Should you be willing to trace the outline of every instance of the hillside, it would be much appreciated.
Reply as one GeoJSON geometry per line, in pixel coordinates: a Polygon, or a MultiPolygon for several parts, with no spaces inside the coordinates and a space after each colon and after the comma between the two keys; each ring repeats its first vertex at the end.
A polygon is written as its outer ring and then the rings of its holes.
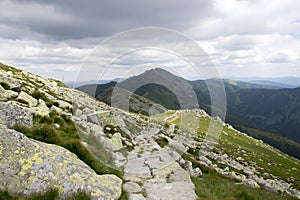
{"type": "Polygon", "coordinates": [[[166,108],[159,104],[152,102],[151,100],[135,94],[129,91],[122,88],[116,87],[117,82],[110,82],[106,84],[94,84],[81,86],[77,88],[75,88],[86,93],[94,97],[98,100],[114,107],[121,108],[128,110],[132,112],[139,113],[145,115],[151,115],[161,113],[167,110],[166,109],[166,108]],[[121,99],[128,99],[129,97],[129,107],[126,107],[126,105],[123,105],[123,100],[121,99]],[[114,89],[116,89],[115,91],[116,95],[113,101],[113,106],[112,103],[112,99],[111,99],[114,89]]]}
{"type": "Polygon", "coordinates": [[[86,199],[192,199],[291,199],[300,199],[300,162],[262,142],[243,134],[217,118],[210,117],[205,111],[200,109],[175,111],[171,110],[149,117],[109,106],[80,91],[68,87],[60,82],[42,77],[0,64],[1,83],[0,104],[0,183],[0,195],[1,199],[13,196],[21,199],[28,198],[49,199],[41,196],[54,194],[59,197],[68,199],[70,195],[75,195],[78,200],[83,194],[86,199]],[[221,130],[220,137],[209,134],[221,130]]]}

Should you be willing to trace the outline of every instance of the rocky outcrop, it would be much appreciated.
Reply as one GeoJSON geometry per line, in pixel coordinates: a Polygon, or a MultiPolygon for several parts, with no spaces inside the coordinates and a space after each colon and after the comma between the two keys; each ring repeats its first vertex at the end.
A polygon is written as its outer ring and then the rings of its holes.
{"type": "Polygon", "coordinates": [[[5,124],[9,127],[12,127],[16,125],[16,124],[23,125],[28,127],[32,127],[33,125],[32,115],[32,111],[28,108],[18,105],[17,103],[13,101],[8,101],[10,102],[0,102],[0,121],[5,124]]]}
{"type": "Polygon", "coordinates": [[[37,106],[38,102],[37,100],[25,92],[21,91],[17,98],[17,100],[25,102],[27,102],[29,107],[33,107],[37,106]]]}
{"type": "Polygon", "coordinates": [[[93,199],[118,199],[121,194],[121,188],[122,180],[113,175],[98,175],[90,168],[73,154],[61,147],[55,145],[43,143],[29,139],[22,134],[13,130],[9,129],[5,125],[0,125],[0,170],[5,173],[0,173],[0,189],[7,189],[12,193],[20,195],[25,195],[34,192],[42,192],[51,187],[57,187],[62,196],[73,193],[80,189],[90,193],[93,199]]]}

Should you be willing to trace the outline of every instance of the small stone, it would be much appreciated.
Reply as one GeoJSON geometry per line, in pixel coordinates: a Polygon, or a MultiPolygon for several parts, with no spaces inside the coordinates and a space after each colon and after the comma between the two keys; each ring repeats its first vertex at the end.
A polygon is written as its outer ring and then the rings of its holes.
{"type": "Polygon", "coordinates": [[[55,129],[59,129],[60,127],[60,125],[56,123],[54,123],[53,126],[55,129]]]}
{"type": "Polygon", "coordinates": [[[250,179],[246,179],[243,183],[244,183],[244,185],[254,188],[260,188],[260,187],[254,180],[250,179]]]}
{"type": "Polygon", "coordinates": [[[129,200],[146,200],[146,198],[141,194],[129,194],[129,200]]]}
{"type": "Polygon", "coordinates": [[[50,109],[50,111],[54,111],[58,113],[62,113],[63,110],[60,108],[53,105],[52,105],[50,109]]]}
{"type": "Polygon", "coordinates": [[[74,107],[69,103],[65,101],[61,100],[55,100],[57,101],[54,101],[58,103],[60,108],[70,108],[70,109],[74,107]]]}
{"type": "Polygon", "coordinates": [[[127,182],[123,185],[123,189],[129,193],[138,193],[142,191],[142,189],[137,183],[131,182],[127,182]]]}

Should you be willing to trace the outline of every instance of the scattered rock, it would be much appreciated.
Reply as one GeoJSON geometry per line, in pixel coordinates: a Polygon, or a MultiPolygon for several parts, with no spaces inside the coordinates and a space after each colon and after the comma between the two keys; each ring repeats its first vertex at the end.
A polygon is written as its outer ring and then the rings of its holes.
{"type": "Polygon", "coordinates": [[[59,129],[60,127],[60,125],[56,123],[54,123],[53,126],[55,129],[59,129]]]}
{"type": "Polygon", "coordinates": [[[260,187],[255,181],[251,179],[248,179],[244,181],[243,184],[250,187],[255,188],[260,188],[260,187]]]}
{"type": "Polygon", "coordinates": [[[17,100],[21,100],[22,101],[27,102],[29,107],[33,107],[37,106],[38,102],[37,100],[25,92],[23,91],[21,91],[17,98],[17,100]]]}
{"type": "Polygon", "coordinates": [[[91,123],[98,124],[99,124],[99,120],[98,119],[97,114],[93,113],[92,114],[88,114],[87,117],[87,121],[91,123]]]}
{"type": "Polygon", "coordinates": [[[129,200],[146,200],[146,198],[141,194],[129,194],[129,200]]]}
{"type": "Polygon", "coordinates": [[[202,176],[202,172],[200,168],[196,167],[198,168],[196,168],[192,170],[189,171],[191,172],[189,172],[191,176],[197,177],[198,176],[202,176]]]}
{"type": "Polygon", "coordinates": [[[56,101],[59,105],[59,107],[64,109],[67,108],[71,109],[73,106],[69,103],[65,101],[61,100],[56,100],[55,103],[56,101]]]}
{"type": "Polygon", "coordinates": [[[58,113],[62,113],[64,111],[62,109],[53,105],[52,105],[50,109],[50,111],[54,111],[58,113]]]}
{"type": "Polygon", "coordinates": [[[123,185],[123,189],[129,193],[139,193],[143,190],[142,189],[137,183],[131,182],[127,182],[123,185]]]}

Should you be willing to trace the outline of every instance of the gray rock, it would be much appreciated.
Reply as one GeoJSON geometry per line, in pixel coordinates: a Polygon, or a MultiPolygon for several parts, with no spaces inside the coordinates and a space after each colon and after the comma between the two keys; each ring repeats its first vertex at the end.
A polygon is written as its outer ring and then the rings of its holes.
{"type": "Polygon", "coordinates": [[[97,114],[93,113],[88,115],[87,116],[87,121],[91,123],[98,124],[99,124],[99,120],[98,119],[97,114]]]}
{"type": "Polygon", "coordinates": [[[260,188],[260,187],[257,183],[256,181],[255,183],[255,181],[251,179],[248,179],[244,181],[243,184],[250,187],[255,188],[260,188]]]}
{"type": "Polygon", "coordinates": [[[128,160],[128,161],[124,167],[124,178],[125,180],[136,181],[140,181],[143,179],[152,178],[151,172],[148,166],[145,166],[144,162],[146,161],[142,158],[135,157],[137,158],[129,159],[128,160]]]}
{"type": "Polygon", "coordinates": [[[192,182],[183,182],[163,183],[151,183],[150,181],[146,181],[144,185],[145,190],[147,194],[147,198],[152,199],[174,200],[193,200],[197,199],[197,195],[195,193],[195,188],[192,182]]]}
{"type": "Polygon", "coordinates": [[[16,102],[12,101],[8,101],[10,102],[0,102],[0,122],[3,121],[1,122],[5,124],[9,127],[12,127],[18,124],[21,125],[27,126],[28,127],[32,127],[33,125],[33,123],[31,111],[30,109],[16,104],[16,102]]]}
{"type": "Polygon", "coordinates": [[[55,129],[59,129],[60,127],[60,125],[56,123],[54,123],[53,126],[55,129]]]}
{"type": "Polygon", "coordinates": [[[169,183],[176,182],[183,182],[188,181],[186,182],[190,181],[190,177],[188,172],[184,170],[180,169],[176,170],[175,170],[170,173],[167,178],[167,182],[169,183]]]}
{"type": "Polygon", "coordinates": [[[137,183],[131,182],[127,182],[123,185],[123,189],[129,193],[139,193],[143,190],[142,189],[137,183]]]}
{"type": "Polygon", "coordinates": [[[29,139],[21,133],[8,129],[6,126],[0,125],[0,158],[1,156],[0,163],[1,168],[0,179],[1,184],[0,189],[6,189],[13,194],[24,195],[36,192],[43,192],[49,187],[58,187],[63,196],[75,192],[79,189],[82,189],[91,194],[92,199],[118,199],[121,194],[122,180],[114,175],[98,175],[88,166],[80,160],[79,160],[77,156],[65,149],[55,145],[43,143],[29,139]]]}
{"type": "Polygon", "coordinates": [[[33,107],[37,106],[38,102],[37,100],[25,92],[23,91],[21,91],[17,98],[17,100],[21,100],[27,102],[29,106],[29,107],[33,107]]]}
{"type": "Polygon", "coordinates": [[[141,194],[129,194],[129,200],[146,200],[146,198],[141,194]]]}
{"type": "Polygon", "coordinates": [[[40,99],[38,99],[38,106],[36,106],[40,109],[46,110],[50,110],[49,109],[46,104],[44,100],[40,99]]]}
{"type": "Polygon", "coordinates": [[[292,196],[298,199],[300,199],[300,192],[297,190],[292,188],[288,188],[290,189],[287,189],[287,193],[292,196]]]}
{"type": "Polygon", "coordinates": [[[190,170],[190,175],[193,176],[197,177],[198,176],[202,176],[202,172],[200,168],[196,167],[198,168],[196,168],[192,170],[190,170]]]}
{"type": "Polygon", "coordinates": [[[14,91],[10,90],[5,90],[0,84],[0,100],[5,101],[10,100],[12,98],[16,98],[18,97],[18,93],[14,91]]]}
{"type": "Polygon", "coordinates": [[[61,100],[55,100],[57,101],[54,101],[58,103],[60,108],[73,108],[73,106],[69,103],[65,101],[61,100]]]}
{"type": "Polygon", "coordinates": [[[58,113],[62,113],[64,111],[62,109],[53,105],[52,105],[50,109],[50,111],[54,111],[58,113]]]}

